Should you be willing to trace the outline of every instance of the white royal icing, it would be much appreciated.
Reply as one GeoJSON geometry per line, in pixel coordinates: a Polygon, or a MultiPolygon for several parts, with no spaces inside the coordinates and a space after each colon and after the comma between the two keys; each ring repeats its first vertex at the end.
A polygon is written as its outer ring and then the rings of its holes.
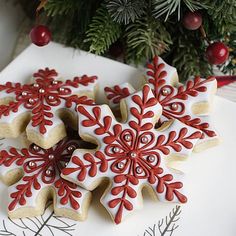
{"type": "MultiPolygon", "coordinates": [[[[96,140],[98,147],[96,150],[84,150],[78,149],[74,151],[73,156],[63,173],[62,177],[70,180],[89,190],[96,188],[95,183],[104,178],[108,178],[111,182],[111,186],[102,198],[101,202],[113,217],[116,223],[121,223],[117,217],[120,205],[118,204],[113,208],[109,206],[109,202],[117,198],[121,198],[124,191],[119,192],[115,196],[111,193],[111,189],[122,186],[122,183],[116,183],[115,178],[120,174],[127,176],[132,172],[130,175],[135,175],[134,171],[141,171],[140,175],[145,172],[143,168],[149,168],[147,163],[141,169],[142,160],[150,158],[152,152],[159,156],[160,162],[160,166],[163,170],[163,174],[172,174],[174,182],[181,181],[183,176],[180,172],[175,172],[171,169],[165,166],[165,158],[170,155],[185,156],[189,156],[201,133],[192,127],[188,127],[176,120],[167,128],[162,130],[150,129],[140,130],[138,136],[133,136],[131,143],[122,141],[121,134],[110,144],[105,144],[105,139],[110,131],[112,134],[116,125],[121,125],[122,131],[137,132],[131,126],[130,122],[137,121],[137,118],[131,113],[131,109],[142,112],[140,107],[133,99],[136,95],[143,101],[143,92],[140,91],[124,99],[128,113],[127,119],[124,123],[120,123],[115,120],[111,111],[107,105],[95,106],[84,106],[86,113],[93,116],[94,107],[98,108],[102,111],[96,118],[97,125],[83,125],[89,123],[88,118],[79,108],[79,132],[81,137],[89,137],[96,140]],[[188,139],[192,146],[188,148],[181,144],[181,150],[177,151],[172,146],[168,146],[169,153],[165,154],[153,145],[157,143],[159,136],[165,137],[163,142],[167,144],[167,140],[171,140],[170,134],[176,133],[175,141],[184,128],[186,132],[183,137],[188,137],[193,134],[197,134],[195,138],[188,139]],[[99,165],[95,176],[91,176],[89,170],[86,171],[86,176],[81,182],[78,178],[82,165],[87,167],[91,165],[91,160],[86,158],[86,154],[91,154],[95,159],[96,162],[100,160],[95,157],[96,151],[103,153],[108,161],[108,169],[104,172],[100,171],[99,165]],[[128,168],[121,173],[116,172],[113,165],[116,160],[118,165],[125,165],[126,161],[130,166],[135,164],[130,163],[136,163],[136,168],[132,171],[128,168]],[[111,117],[107,132],[102,134],[97,134],[96,130],[100,127],[99,122],[105,126],[105,121],[107,116],[111,117]],[[132,142],[138,142],[137,150],[130,147],[132,142]],[[122,145],[128,145],[130,151],[122,151],[122,145]],[[115,152],[114,146],[118,147],[117,154],[110,154],[112,151],[115,152]],[[142,157],[137,157],[136,153],[142,153],[142,157]],[[108,160],[114,157],[111,162],[108,160]],[[131,157],[136,158],[136,162],[131,157]]],[[[133,212],[132,211],[141,207],[142,197],[139,189],[144,185],[150,185],[153,189],[157,197],[162,201],[167,201],[166,197],[166,191],[159,193],[155,190],[158,184],[158,180],[152,184],[149,182],[147,177],[143,178],[138,178],[139,182],[137,185],[130,182],[126,183],[137,193],[137,197],[126,196],[125,199],[133,205],[132,210],[122,209],[122,219],[133,212]]],[[[158,103],[147,108],[143,108],[143,113],[155,111],[157,117],[146,117],[141,120],[140,126],[150,123],[155,124],[161,113],[162,108],[158,103]]],[[[147,101],[154,98],[149,86],[145,84],[144,89],[148,90],[147,101]]],[[[175,195],[172,200],[167,200],[174,202],[180,202],[175,195]]],[[[126,136],[128,141],[131,136],[126,136]]],[[[157,161],[157,155],[154,160],[157,161]]]]}

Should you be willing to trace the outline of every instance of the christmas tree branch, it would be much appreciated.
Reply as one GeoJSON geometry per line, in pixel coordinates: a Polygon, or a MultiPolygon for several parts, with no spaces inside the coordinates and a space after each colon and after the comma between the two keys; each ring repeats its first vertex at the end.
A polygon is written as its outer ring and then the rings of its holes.
{"type": "Polygon", "coordinates": [[[113,43],[120,37],[121,33],[121,28],[119,24],[113,21],[107,10],[103,7],[102,7],[97,10],[97,11],[94,17],[93,18],[88,30],[86,33],[86,38],[84,42],[89,43],[90,45],[89,51],[91,52],[95,52],[97,54],[101,54],[105,52],[109,47],[112,43],[113,43]]]}
{"type": "Polygon", "coordinates": [[[169,34],[164,25],[159,21],[151,17],[147,16],[135,21],[134,23],[127,26],[125,35],[127,40],[127,61],[132,61],[136,62],[145,61],[151,58],[155,55],[161,54],[170,48],[169,46],[172,42],[169,34]]]}
{"type": "Polygon", "coordinates": [[[142,0],[115,0],[111,1],[108,1],[108,3],[106,5],[107,8],[109,13],[113,20],[119,23],[124,23],[125,25],[131,22],[133,22],[137,19],[141,17],[145,12],[146,5],[146,1],[142,0]]]}
{"type": "Polygon", "coordinates": [[[201,1],[201,2],[193,0],[154,0],[153,3],[153,14],[155,18],[160,18],[161,16],[165,16],[165,20],[166,22],[169,17],[169,16],[176,12],[177,12],[178,17],[178,21],[180,18],[181,8],[185,6],[191,11],[195,11],[201,9],[206,8],[209,6],[204,2],[206,1],[201,1]]]}

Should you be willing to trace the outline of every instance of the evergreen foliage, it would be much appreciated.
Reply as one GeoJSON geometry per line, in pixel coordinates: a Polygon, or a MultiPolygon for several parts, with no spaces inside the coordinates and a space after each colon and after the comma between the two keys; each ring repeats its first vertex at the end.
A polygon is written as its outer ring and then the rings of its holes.
{"type": "Polygon", "coordinates": [[[201,1],[201,2],[193,0],[153,0],[153,9],[154,7],[153,13],[156,18],[158,18],[162,16],[163,15],[165,15],[165,22],[169,17],[169,16],[177,11],[178,19],[179,20],[180,18],[181,8],[185,6],[191,11],[195,11],[203,8],[207,8],[207,4],[205,4],[205,1],[201,1]]]}
{"type": "Polygon", "coordinates": [[[136,63],[144,61],[144,62],[148,59],[153,57],[155,55],[159,55],[168,50],[169,48],[169,44],[171,44],[171,40],[170,35],[163,24],[160,21],[153,19],[153,17],[146,16],[139,19],[134,22],[134,23],[127,26],[125,35],[127,39],[127,51],[126,58],[129,63],[133,61],[136,63]]]}
{"type": "Polygon", "coordinates": [[[113,43],[120,37],[121,33],[121,26],[112,19],[110,15],[105,8],[99,8],[96,13],[92,20],[88,30],[86,34],[87,38],[87,39],[84,40],[90,44],[90,51],[95,53],[100,54],[104,53],[109,47],[112,43],[113,43]]]}
{"type": "Polygon", "coordinates": [[[114,1],[107,1],[107,7],[108,11],[111,16],[113,20],[119,23],[124,23],[125,25],[131,22],[133,22],[137,19],[141,17],[145,12],[145,10],[146,2],[143,0],[122,0],[116,1],[112,0],[114,1]]]}
{"type": "MultiPolygon", "coordinates": [[[[189,31],[183,27],[181,20],[186,11],[198,11],[202,13],[203,21],[203,26],[208,37],[208,41],[221,41],[228,45],[230,49],[230,60],[219,67],[224,73],[234,73],[236,69],[236,1],[234,0],[135,0],[40,0],[46,2],[40,16],[41,23],[48,24],[55,40],[70,46],[76,47],[93,52],[100,55],[108,55],[110,47],[118,41],[124,45],[123,52],[123,57],[126,62],[144,63],[155,54],[161,55],[167,62],[176,66],[182,79],[186,79],[190,76],[197,74],[203,76],[208,75],[212,73],[212,66],[208,64],[205,58],[205,54],[207,43],[203,38],[199,30],[195,31],[189,31]]],[[[38,0],[18,0],[27,12],[29,16],[33,16],[40,1],[38,0]]]]}
{"type": "Polygon", "coordinates": [[[199,35],[196,33],[189,32],[185,32],[185,30],[179,26],[179,28],[175,31],[180,32],[180,33],[179,37],[174,39],[177,40],[172,43],[176,45],[172,52],[172,58],[173,56],[172,65],[175,66],[177,69],[181,80],[185,80],[191,75],[207,76],[212,75],[213,71],[212,72],[212,67],[208,64],[204,56],[204,54],[199,54],[199,50],[200,51],[204,50],[205,46],[205,45],[204,41],[200,40],[199,39],[199,35]]]}

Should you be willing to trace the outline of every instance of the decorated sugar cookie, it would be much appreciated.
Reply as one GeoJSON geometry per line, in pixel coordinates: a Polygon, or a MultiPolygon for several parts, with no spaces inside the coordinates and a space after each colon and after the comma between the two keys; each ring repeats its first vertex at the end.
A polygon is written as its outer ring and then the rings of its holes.
{"type": "MultiPolygon", "coordinates": [[[[147,77],[146,79],[156,97],[163,108],[163,112],[159,122],[162,123],[171,119],[176,119],[189,126],[193,127],[202,131],[202,136],[194,150],[199,151],[218,144],[219,138],[213,127],[212,127],[209,114],[212,104],[213,95],[215,94],[217,85],[216,79],[212,77],[205,79],[196,76],[193,80],[188,80],[185,86],[178,84],[178,77],[176,69],[165,63],[161,58],[156,56],[153,60],[153,62],[147,65],[147,77]]],[[[134,92],[132,85],[126,83],[121,85],[116,85],[112,88],[106,87],[105,90],[110,106],[114,108],[119,105],[120,100],[128,96],[134,92]]]]}
{"type": "Polygon", "coordinates": [[[4,85],[0,85],[0,112],[0,137],[16,137],[26,129],[27,136],[29,140],[43,148],[50,148],[64,137],[66,136],[65,126],[62,120],[69,120],[71,125],[76,127],[77,119],[77,114],[76,109],[78,104],[92,104],[93,100],[87,97],[93,98],[94,94],[94,88],[96,84],[97,77],[93,76],[89,77],[85,75],[81,77],[76,77],[72,80],[67,80],[63,82],[57,79],[58,75],[56,71],[47,68],[39,71],[33,75],[34,79],[34,83],[30,84],[24,84],[8,82],[4,85]]]}
{"type": "Polygon", "coordinates": [[[90,192],[85,190],[70,182],[60,177],[61,169],[65,167],[69,160],[74,150],[80,147],[80,140],[76,140],[65,138],[53,147],[48,149],[43,149],[36,145],[32,144],[28,149],[24,148],[20,150],[10,146],[9,149],[0,151],[0,174],[1,178],[6,184],[13,185],[9,187],[9,198],[8,213],[10,218],[18,218],[30,216],[35,216],[43,214],[46,202],[50,199],[53,198],[54,211],[56,215],[65,216],[77,220],[85,220],[87,213],[87,207],[91,197],[90,192]]]}
{"type": "Polygon", "coordinates": [[[158,130],[154,128],[155,123],[157,122],[161,114],[162,110],[161,106],[154,97],[150,86],[145,85],[142,90],[133,94],[122,100],[121,107],[123,122],[119,123],[114,117],[110,109],[107,105],[79,106],[79,132],[82,139],[93,142],[98,144],[98,148],[93,150],[79,149],[75,150],[70,161],[67,166],[62,172],[62,177],[79,185],[88,190],[93,190],[106,178],[110,179],[110,184],[102,198],[101,201],[116,223],[119,224],[126,216],[142,206],[142,198],[141,189],[145,186],[149,186],[151,193],[161,201],[185,203],[187,199],[183,192],[182,174],[167,167],[165,161],[166,157],[181,159],[189,155],[192,151],[195,144],[201,136],[201,132],[176,120],[158,130]]]}

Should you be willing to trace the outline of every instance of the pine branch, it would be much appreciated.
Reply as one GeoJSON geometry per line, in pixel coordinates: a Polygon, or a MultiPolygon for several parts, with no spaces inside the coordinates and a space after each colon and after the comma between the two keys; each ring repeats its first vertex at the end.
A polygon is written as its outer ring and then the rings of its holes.
{"type": "Polygon", "coordinates": [[[195,0],[185,0],[183,1],[184,3],[190,11],[196,11],[202,9],[208,9],[209,7],[208,1],[206,0],[197,1],[195,0]]]}
{"type": "Polygon", "coordinates": [[[194,11],[205,8],[205,9],[208,7],[205,1],[185,0],[153,0],[153,14],[155,18],[160,18],[161,16],[165,16],[165,20],[166,22],[170,15],[171,15],[177,11],[178,19],[179,20],[180,18],[181,8],[185,6],[191,11],[194,11]]]}
{"type": "Polygon", "coordinates": [[[151,227],[149,227],[144,231],[143,236],[156,236],[158,235],[163,236],[167,236],[167,234],[170,236],[172,235],[175,230],[179,227],[179,223],[181,211],[181,207],[177,205],[176,206],[176,207],[172,209],[172,211],[165,217],[158,221],[158,224],[155,224],[151,227]]]}
{"type": "Polygon", "coordinates": [[[174,42],[174,47],[171,53],[173,57],[171,64],[177,68],[179,75],[181,80],[187,80],[191,76],[199,75],[200,76],[207,76],[212,74],[212,69],[210,64],[206,61],[205,56],[205,45],[203,40],[199,40],[199,35],[198,37],[197,32],[194,34],[185,30],[180,26],[179,26],[174,34],[178,35],[174,42]]]}
{"type": "Polygon", "coordinates": [[[209,0],[209,7],[208,11],[203,12],[203,21],[204,27],[208,36],[211,41],[222,41],[228,46],[230,54],[229,55],[229,60],[225,63],[221,65],[217,66],[222,73],[235,74],[236,72],[236,4],[235,0],[228,0],[224,1],[214,0],[215,1],[209,0]]]}
{"type": "MultiPolygon", "coordinates": [[[[208,75],[211,71],[211,67],[206,61],[204,57],[206,46],[197,31],[188,31],[182,28],[178,21],[182,16],[184,12],[189,11],[201,10],[204,27],[208,37],[212,41],[222,41],[230,48],[230,56],[229,61],[219,67],[222,72],[227,73],[235,73],[236,67],[236,0],[129,0],[82,0],[78,1],[74,0],[47,0],[44,10],[40,15],[40,23],[45,24],[49,26],[53,36],[53,40],[74,47],[92,51],[98,54],[104,54],[112,43],[116,42],[118,39],[126,43],[126,48],[122,50],[127,61],[141,64],[144,63],[155,54],[161,54],[167,62],[176,66],[183,79],[187,79],[189,75],[197,74],[202,75],[208,75]],[[173,48],[168,49],[173,40],[173,48]]],[[[26,1],[27,0],[16,0],[27,13],[30,18],[34,19],[36,7],[39,5],[39,0],[26,1]]]]}
{"type": "Polygon", "coordinates": [[[65,0],[48,0],[44,8],[47,12],[48,16],[52,16],[52,17],[56,15],[63,15],[67,14],[72,11],[72,13],[75,9],[79,9],[83,3],[81,2],[83,1],[65,0]]]}
{"type": "Polygon", "coordinates": [[[83,42],[86,36],[86,32],[93,16],[96,10],[100,3],[100,1],[96,0],[79,1],[69,0],[49,0],[45,6],[45,11],[40,16],[40,22],[42,19],[43,15],[47,15],[47,21],[46,23],[50,28],[53,34],[53,39],[58,42],[77,48],[80,48],[85,50],[89,49],[88,45],[83,42]]]}
{"type": "Polygon", "coordinates": [[[230,54],[229,54],[230,56],[229,63],[227,63],[220,67],[220,69],[224,72],[222,73],[227,73],[231,75],[236,74],[236,29],[235,27],[235,31],[228,35],[225,39],[229,48],[230,54]]]}
{"type": "Polygon", "coordinates": [[[137,20],[133,23],[127,26],[125,35],[127,39],[127,59],[130,63],[132,61],[136,63],[150,59],[155,55],[158,55],[169,49],[169,46],[172,42],[169,34],[165,27],[161,22],[157,20],[152,17],[143,17],[137,20]]]}
{"type": "Polygon", "coordinates": [[[167,216],[161,220],[159,220],[158,224],[158,228],[161,235],[162,236],[166,235],[166,233],[170,233],[170,235],[179,227],[178,222],[180,218],[181,211],[181,207],[177,205],[176,206],[176,207],[172,209],[168,216],[167,216]],[[161,228],[164,227],[164,229],[161,228]]]}
{"type": "Polygon", "coordinates": [[[84,42],[89,43],[90,45],[90,49],[89,47],[90,52],[93,52],[97,54],[101,54],[105,52],[109,47],[112,43],[113,43],[120,37],[121,33],[121,28],[119,24],[113,21],[107,10],[103,7],[102,7],[97,10],[97,11],[95,15],[92,20],[91,24],[89,25],[89,29],[86,33],[87,37],[84,42]]]}
{"type": "Polygon", "coordinates": [[[108,1],[107,5],[106,6],[110,15],[114,21],[118,22],[119,23],[124,23],[125,25],[131,22],[133,22],[140,17],[145,13],[146,2],[143,0],[115,0],[111,1],[108,1]]]}
{"type": "Polygon", "coordinates": [[[215,25],[219,33],[224,34],[227,32],[234,31],[236,31],[236,1],[234,0],[227,0],[221,1],[223,0],[217,0],[211,1],[209,0],[209,4],[211,4],[211,6],[209,9],[208,13],[211,17],[211,18],[215,25]]]}

